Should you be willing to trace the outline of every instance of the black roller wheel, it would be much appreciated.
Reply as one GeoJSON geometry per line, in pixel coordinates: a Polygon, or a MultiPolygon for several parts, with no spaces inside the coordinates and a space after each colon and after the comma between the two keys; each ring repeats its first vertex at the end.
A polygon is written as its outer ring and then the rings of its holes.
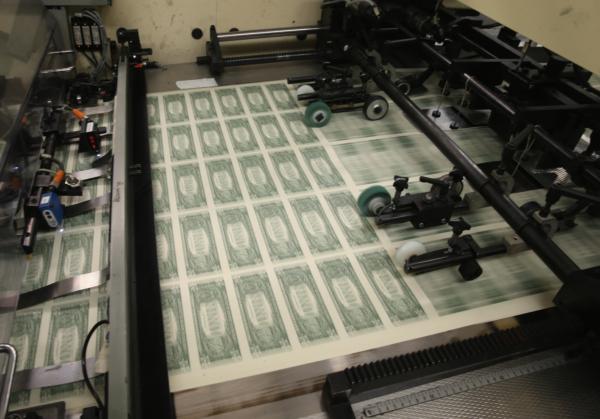
{"type": "Polygon", "coordinates": [[[464,262],[460,264],[459,268],[459,272],[465,281],[470,281],[476,279],[484,272],[479,264],[475,259],[464,261],[464,262]]]}
{"type": "Polygon", "coordinates": [[[387,101],[384,97],[377,95],[372,95],[367,98],[364,104],[363,109],[363,113],[367,119],[373,121],[382,119],[387,113],[389,109],[389,105],[387,101]]]}

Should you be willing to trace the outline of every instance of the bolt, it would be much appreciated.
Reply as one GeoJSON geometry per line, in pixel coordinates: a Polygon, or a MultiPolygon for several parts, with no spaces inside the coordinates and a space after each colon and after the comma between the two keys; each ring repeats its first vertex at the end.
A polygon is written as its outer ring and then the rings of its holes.
{"type": "Polygon", "coordinates": [[[441,114],[440,110],[437,109],[433,111],[431,115],[435,118],[437,118],[441,116],[441,114]]]}
{"type": "Polygon", "coordinates": [[[423,222],[421,222],[418,224],[418,228],[424,228],[425,226],[423,222]]]}
{"type": "Polygon", "coordinates": [[[442,218],[441,221],[442,224],[446,224],[447,222],[448,221],[444,218],[442,218]]]}
{"type": "Polygon", "coordinates": [[[459,126],[458,122],[454,121],[453,120],[450,124],[450,129],[458,129],[459,127],[459,126]]]}

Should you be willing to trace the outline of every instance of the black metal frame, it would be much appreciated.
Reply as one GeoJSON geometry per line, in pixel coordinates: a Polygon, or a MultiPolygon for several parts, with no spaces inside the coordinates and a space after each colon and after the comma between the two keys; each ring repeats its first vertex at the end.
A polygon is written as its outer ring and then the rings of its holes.
{"type": "Polygon", "coordinates": [[[318,33],[327,29],[319,26],[311,27],[285,28],[270,29],[258,31],[244,31],[246,32],[235,31],[227,33],[218,33],[215,26],[211,25],[209,33],[210,35],[210,41],[206,42],[206,55],[197,57],[196,62],[200,65],[208,65],[212,75],[219,75],[223,73],[226,67],[289,61],[308,60],[319,58],[321,54],[317,49],[282,51],[278,52],[228,57],[224,57],[221,46],[222,42],[290,36],[296,36],[300,42],[305,39],[307,35],[318,33]]]}
{"type": "MultiPolygon", "coordinates": [[[[400,85],[378,61],[394,65],[412,54],[434,70],[442,71],[444,87],[461,87],[470,93],[473,107],[492,109],[488,125],[506,138],[532,125],[535,133],[551,150],[538,146],[547,161],[544,167],[557,167],[555,155],[578,183],[593,195],[600,190],[597,163],[581,161],[581,157],[569,151],[579,139],[585,127],[592,129],[595,137],[600,131],[600,94],[585,83],[590,74],[576,67],[566,72],[567,62],[543,49],[534,50],[536,55],[543,55],[543,63],[536,61],[534,54],[524,55],[515,48],[519,41],[514,32],[502,27],[498,36],[491,36],[485,29],[499,25],[471,12],[465,15],[441,8],[435,10],[439,2],[395,1],[380,0],[376,3],[378,18],[370,11],[348,8],[342,1],[324,11],[322,23],[331,29],[321,35],[320,43],[328,45],[327,60],[334,65],[356,65],[403,110],[410,121],[429,138],[453,165],[462,172],[472,186],[506,221],[523,240],[565,284],[554,301],[569,304],[573,310],[581,310],[574,302],[578,297],[587,301],[586,308],[597,312],[600,302],[600,282],[595,270],[582,270],[552,240],[537,221],[522,211],[499,186],[493,178],[489,176],[431,119],[406,95],[400,85]],[[506,93],[493,86],[503,81],[511,81],[506,93]],[[562,115],[566,123],[558,125],[556,114],[562,115]],[[467,49],[476,57],[464,57],[467,49]],[[431,18],[438,16],[439,24],[431,18]]],[[[592,141],[591,148],[598,149],[598,140],[592,141]]]]}
{"type": "Polygon", "coordinates": [[[327,375],[322,395],[323,406],[331,419],[347,419],[356,417],[351,404],[361,401],[403,390],[521,357],[548,349],[562,347],[567,352],[576,347],[585,347],[585,329],[582,325],[556,313],[549,313],[548,318],[539,319],[533,318],[526,324],[510,329],[430,348],[345,369],[345,370],[327,375]]]}
{"type": "MultiPolygon", "coordinates": [[[[129,197],[125,199],[130,206],[125,224],[129,252],[128,273],[126,278],[128,291],[127,312],[127,338],[129,346],[129,379],[127,383],[130,398],[129,403],[129,412],[132,418],[162,417],[167,419],[175,417],[172,397],[170,393],[160,289],[160,283],[157,260],[149,144],[146,98],[146,79],[144,66],[139,65],[143,56],[152,52],[141,48],[136,31],[120,30],[120,42],[129,43],[130,49],[123,44],[121,53],[128,56],[126,91],[117,93],[127,97],[126,110],[120,110],[119,118],[126,118],[126,137],[129,174],[128,189],[129,197]]],[[[111,324],[119,319],[110,319],[111,324]]],[[[108,403],[109,413],[111,409],[109,398],[108,403]]]]}

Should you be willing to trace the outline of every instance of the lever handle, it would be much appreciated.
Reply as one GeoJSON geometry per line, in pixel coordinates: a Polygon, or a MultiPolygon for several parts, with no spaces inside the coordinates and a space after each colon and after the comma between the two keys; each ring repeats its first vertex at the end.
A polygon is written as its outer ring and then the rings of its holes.
{"type": "Polygon", "coordinates": [[[420,176],[419,180],[422,182],[427,183],[434,185],[436,185],[442,187],[449,187],[449,185],[443,180],[435,178],[432,178],[424,176],[420,176]]]}
{"type": "Polygon", "coordinates": [[[465,221],[462,217],[460,217],[456,220],[452,220],[447,223],[452,227],[453,233],[456,236],[460,236],[464,231],[469,230],[471,229],[471,225],[465,221]]]}
{"type": "Polygon", "coordinates": [[[408,177],[398,176],[394,176],[394,180],[393,187],[397,189],[399,188],[403,190],[407,188],[408,186],[408,182],[409,178],[408,177]]]}
{"type": "Polygon", "coordinates": [[[6,368],[6,372],[3,379],[2,388],[0,392],[0,418],[5,419],[8,408],[12,385],[17,362],[17,353],[15,348],[9,344],[0,344],[0,353],[4,353],[8,355],[8,360],[6,368]]]}

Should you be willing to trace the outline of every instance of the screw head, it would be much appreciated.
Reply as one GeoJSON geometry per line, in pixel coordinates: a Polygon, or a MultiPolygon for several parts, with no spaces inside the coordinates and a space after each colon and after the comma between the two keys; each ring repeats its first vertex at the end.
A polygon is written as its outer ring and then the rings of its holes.
{"type": "Polygon", "coordinates": [[[199,28],[197,27],[193,29],[191,33],[192,37],[197,40],[201,39],[203,36],[203,31],[199,28]]]}

